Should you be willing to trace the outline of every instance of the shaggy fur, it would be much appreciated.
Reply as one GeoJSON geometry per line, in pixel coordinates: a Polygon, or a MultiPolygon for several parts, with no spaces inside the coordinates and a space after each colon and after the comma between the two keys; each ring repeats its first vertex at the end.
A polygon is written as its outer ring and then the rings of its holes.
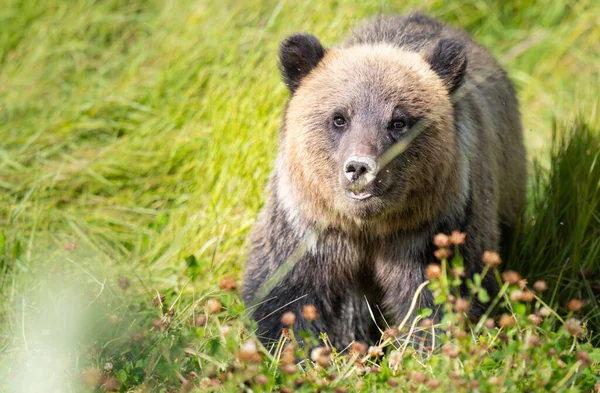
{"type": "MultiPolygon", "coordinates": [[[[508,77],[489,52],[462,33],[420,13],[404,17],[377,18],[366,22],[337,47],[325,50],[316,37],[305,34],[292,35],[280,45],[281,74],[291,93],[280,137],[280,148],[269,184],[267,201],[251,234],[249,254],[246,263],[243,297],[259,327],[257,333],[265,342],[279,339],[282,330],[281,315],[290,310],[298,316],[295,329],[325,332],[338,349],[355,340],[374,342],[380,335],[367,307],[380,311],[391,326],[404,318],[417,287],[425,280],[425,267],[434,261],[432,239],[434,234],[459,229],[468,235],[462,250],[468,275],[482,270],[481,256],[485,250],[499,250],[501,227],[515,226],[525,200],[526,161],[517,98],[508,77]],[[408,137],[410,142],[405,150],[379,170],[369,189],[373,196],[361,201],[346,196],[351,183],[344,175],[344,163],[351,155],[365,155],[379,160],[391,148],[408,137]],[[310,325],[301,317],[303,305],[315,304],[321,317],[310,325]],[[345,119],[342,126],[335,125],[339,118],[345,119]]],[[[425,290],[419,307],[433,307],[432,295],[425,290]]],[[[496,282],[486,277],[484,284],[491,293],[496,292],[496,282]]],[[[475,304],[471,311],[476,316],[482,313],[483,306],[475,304]]]]}

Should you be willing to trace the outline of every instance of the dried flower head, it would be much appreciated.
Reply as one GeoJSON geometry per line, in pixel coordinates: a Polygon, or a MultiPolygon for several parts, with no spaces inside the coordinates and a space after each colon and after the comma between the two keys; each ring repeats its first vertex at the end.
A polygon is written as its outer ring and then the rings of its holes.
{"type": "Polygon", "coordinates": [[[295,351],[296,349],[294,345],[288,343],[284,348],[284,349],[281,355],[280,362],[283,364],[291,364],[295,365],[296,361],[295,351]]]}
{"type": "Polygon", "coordinates": [[[528,280],[523,278],[521,279],[520,279],[518,283],[519,287],[523,292],[527,286],[528,282],[528,280]]]}
{"type": "Polygon", "coordinates": [[[369,346],[368,353],[369,357],[375,358],[383,355],[383,351],[381,347],[377,346],[371,346],[370,348],[369,346]]]}
{"type": "Polygon", "coordinates": [[[120,289],[124,291],[128,289],[130,286],[130,280],[126,277],[122,276],[118,279],[117,283],[120,289]]]}
{"type": "Polygon", "coordinates": [[[294,385],[296,388],[300,388],[301,387],[306,383],[306,379],[301,377],[300,378],[296,378],[294,381],[294,385]]]}
{"type": "Polygon", "coordinates": [[[379,365],[375,364],[376,365],[369,366],[365,368],[365,372],[368,374],[378,374],[381,372],[381,368],[379,365]]]}
{"type": "Polygon", "coordinates": [[[395,326],[393,326],[386,329],[383,334],[383,340],[384,340],[398,336],[399,332],[398,328],[395,326]]]}
{"type": "Polygon", "coordinates": [[[495,321],[491,318],[487,318],[484,324],[487,329],[491,329],[495,328],[495,321]]]}
{"type": "Polygon", "coordinates": [[[389,352],[388,360],[388,364],[391,369],[396,370],[397,370],[400,365],[401,365],[403,361],[403,357],[401,352],[397,350],[396,350],[389,352]]]}
{"type": "Polygon", "coordinates": [[[219,328],[220,333],[224,336],[228,336],[232,331],[232,327],[227,325],[224,325],[219,328]]]}
{"type": "Polygon", "coordinates": [[[527,340],[528,345],[532,347],[540,347],[542,346],[542,342],[540,338],[536,336],[530,336],[527,340]]]}
{"type": "Polygon", "coordinates": [[[515,290],[511,292],[509,296],[510,300],[514,302],[518,302],[522,300],[523,292],[520,290],[515,290]]]}
{"type": "Polygon", "coordinates": [[[230,276],[225,276],[227,277],[222,277],[219,282],[219,285],[220,289],[225,290],[223,291],[229,292],[237,289],[237,284],[234,278],[230,276]]]}
{"type": "Polygon", "coordinates": [[[424,318],[420,323],[421,327],[426,328],[430,328],[434,326],[434,322],[433,319],[429,318],[424,318]]]}
{"type": "Polygon", "coordinates": [[[433,242],[436,247],[441,248],[445,248],[450,246],[450,239],[447,235],[442,233],[439,233],[434,236],[433,242]]]}
{"type": "Polygon", "coordinates": [[[465,241],[466,237],[466,233],[463,233],[459,231],[452,231],[450,238],[450,243],[456,246],[462,245],[465,241]]]}
{"type": "Polygon", "coordinates": [[[436,264],[429,264],[426,268],[426,275],[429,280],[432,281],[439,279],[442,273],[442,271],[440,265],[436,264]]]}
{"type": "Polygon", "coordinates": [[[294,313],[288,311],[283,314],[281,318],[281,323],[285,326],[290,326],[294,325],[296,321],[296,317],[294,313]]]}
{"type": "Polygon", "coordinates": [[[311,355],[311,359],[318,365],[322,367],[327,367],[331,361],[333,357],[332,356],[332,349],[325,347],[317,347],[312,350],[311,355]]]}
{"type": "Polygon", "coordinates": [[[455,301],[454,306],[454,310],[461,313],[469,311],[470,307],[470,306],[469,302],[465,299],[464,298],[460,298],[455,301]]]}
{"type": "Polygon", "coordinates": [[[440,248],[434,251],[434,256],[439,260],[441,260],[448,259],[452,254],[451,250],[447,248],[440,248]]]}
{"type": "Polygon", "coordinates": [[[88,387],[93,387],[100,386],[103,382],[102,373],[97,369],[93,368],[89,368],[85,370],[84,370],[82,374],[84,384],[88,387]]]}
{"type": "Polygon", "coordinates": [[[459,328],[455,328],[453,331],[453,333],[454,337],[460,340],[465,339],[467,336],[467,334],[465,330],[459,328]]]}
{"type": "Polygon", "coordinates": [[[497,336],[500,341],[505,344],[507,344],[509,338],[507,334],[503,332],[500,332],[497,336]]]}
{"type": "Polygon", "coordinates": [[[501,259],[498,253],[494,251],[485,251],[483,254],[482,259],[485,264],[490,268],[494,268],[500,265],[501,263],[501,259]]]}
{"type": "Polygon", "coordinates": [[[549,307],[543,306],[545,307],[540,308],[539,312],[538,312],[540,316],[545,317],[543,318],[549,317],[553,313],[551,309],[549,307]]]}
{"type": "Polygon", "coordinates": [[[106,391],[110,392],[114,392],[119,390],[120,385],[120,381],[117,379],[113,377],[108,377],[106,381],[104,382],[103,386],[106,391]]]}
{"type": "Polygon", "coordinates": [[[450,358],[454,359],[454,358],[458,357],[460,352],[459,349],[450,343],[447,343],[442,346],[442,352],[447,356],[450,358]]]}
{"type": "Polygon", "coordinates": [[[566,321],[565,320],[564,326],[565,330],[574,336],[580,336],[583,334],[583,330],[581,326],[581,322],[575,318],[571,318],[566,321]]]}
{"type": "Polygon", "coordinates": [[[543,319],[538,315],[534,314],[530,314],[528,317],[529,322],[536,326],[541,324],[543,321],[543,319]]]}
{"type": "Polygon", "coordinates": [[[258,374],[254,379],[254,383],[259,386],[264,386],[268,384],[269,382],[269,381],[268,377],[263,374],[258,374]]]}
{"type": "Polygon", "coordinates": [[[576,352],[576,357],[578,361],[582,363],[585,367],[589,366],[592,362],[587,352],[583,351],[584,350],[580,350],[576,352]]]}
{"type": "Polygon", "coordinates": [[[317,309],[314,305],[308,304],[303,307],[303,318],[309,321],[313,321],[318,319],[318,314],[317,309]]]}
{"type": "Polygon", "coordinates": [[[501,385],[503,382],[503,381],[502,377],[497,376],[493,376],[489,378],[488,377],[488,382],[490,385],[497,386],[501,385]]]}
{"type": "Polygon", "coordinates": [[[208,314],[215,314],[221,312],[222,308],[221,304],[218,300],[214,299],[209,299],[206,304],[206,309],[208,314]]]}
{"type": "Polygon", "coordinates": [[[426,382],[427,378],[426,374],[424,372],[420,371],[414,371],[411,376],[411,380],[415,382],[415,383],[422,384],[426,382]]]}
{"type": "Polygon", "coordinates": [[[351,343],[350,350],[350,354],[352,355],[363,356],[367,354],[368,348],[366,344],[362,342],[358,341],[351,343]]]}
{"type": "Polygon", "coordinates": [[[297,373],[297,368],[295,364],[291,364],[287,363],[289,364],[284,364],[281,366],[281,370],[286,374],[288,375],[292,375],[297,373]]]}
{"type": "Polygon", "coordinates": [[[521,301],[526,302],[532,302],[535,298],[534,293],[528,290],[524,290],[523,293],[521,300],[521,301]]]}
{"type": "Polygon", "coordinates": [[[502,275],[503,280],[511,285],[513,285],[518,284],[521,279],[521,276],[517,272],[510,270],[503,272],[502,275]]]}
{"type": "Polygon", "coordinates": [[[63,247],[65,251],[73,251],[77,248],[77,244],[72,242],[68,242],[64,244],[63,247]]]}
{"type": "Polygon", "coordinates": [[[441,382],[437,379],[432,379],[434,380],[430,380],[427,384],[427,387],[433,390],[436,389],[441,386],[441,382]]]}
{"type": "Polygon", "coordinates": [[[507,314],[503,314],[500,319],[499,324],[502,328],[507,328],[511,327],[515,325],[515,321],[513,317],[512,316],[507,314]]]}
{"type": "Polygon", "coordinates": [[[567,306],[570,311],[576,312],[580,311],[583,307],[581,300],[577,299],[572,299],[568,302],[568,306],[567,306]]]}
{"type": "Polygon", "coordinates": [[[258,350],[258,346],[256,340],[251,339],[243,343],[238,354],[238,359],[243,362],[247,361],[248,362],[257,363],[262,360],[262,356],[258,350]]]}
{"type": "Polygon", "coordinates": [[[197,327],[201,327],[205,326],[207,322],[207,317],[203,314],[201,314],[197,316],[195,320],[195,324],[197,327]]]}
{"type": "Polygon", "coordinates": [[[548,286],[546,282],[542,280],[537,280],[533,285],[534,289],[539,292],[543,292],[547,290],[548,288],[548,286]]]}

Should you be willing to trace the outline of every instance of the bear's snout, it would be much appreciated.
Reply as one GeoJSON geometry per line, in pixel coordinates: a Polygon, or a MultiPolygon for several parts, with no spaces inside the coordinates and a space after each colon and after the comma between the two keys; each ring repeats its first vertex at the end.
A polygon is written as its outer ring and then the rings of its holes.
{"type": "Polygon", "coordinates": [[[347,159],[344,165],[344,176],[352,183],[359,181],[364,187],[373,180],[374,180],[377,174],[377,168],[378,166],[376,162],[373,158],[365,156],[352,156],[347,159]]]}

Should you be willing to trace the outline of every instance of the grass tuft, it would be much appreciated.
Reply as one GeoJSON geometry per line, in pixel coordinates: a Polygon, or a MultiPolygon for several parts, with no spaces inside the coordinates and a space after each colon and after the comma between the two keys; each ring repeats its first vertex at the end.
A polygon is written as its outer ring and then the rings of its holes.
{"type": "Polygon", "coordinates": [[[600,304],[598,300],[600,293],[600,134],[597,128],[578,120],[568,126],[560,128],[555,125],[549,170],[536,163],[532,179],[532,190],[530,207],[521,229],[517,234],[517,241],[508,260],[510,267],[518,270],[531,279],[542,278],[548,281],[553,289],[550,303],[565,310],[570,298],[586,299],[590,326],[594,332],[594,342],[600,343],[600,304]]]}

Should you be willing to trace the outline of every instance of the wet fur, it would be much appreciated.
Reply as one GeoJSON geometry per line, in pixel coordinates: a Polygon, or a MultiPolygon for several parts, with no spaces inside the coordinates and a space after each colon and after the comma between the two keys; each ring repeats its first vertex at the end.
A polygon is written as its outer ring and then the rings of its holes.
{"type": "MultiPolygon", "coordinates": [[[[517,222],[524,203],[526,162],[518,105],[514,90],[505,73],[487,50],[475,43],[463,33],[420,13],[404,17],[377,18],[366,22],[337,47],[325,51],[311,50],[318,58],[318,64],[299,64],[297,75],[285,80],[293,94],[287,108],[280,139],[280,147],[268,188],[268,198],[250,237],[250,247],[245,268],[243,297],[258,325],[257,335],[265,342],[279,339],[282,329],[280,318],[285,311],[297,314],[296,330],[311,330],[316,336],[324,331],[339,349],[354,340],[373,343],[381,336],[367,308],[367,302],[378,316],[380,311],[390,325],[396,324],[405,316],[416,288],[425,280],[425,267],[434,261],[432,239],[434,234],[458,229],[468,234],[462,250],[468,274],[482,270],[481,256],[485,250],[499,250],[501,226],[509,228],[517,222]],[[380,62],[400,62],[415,78],[403,80],[402,72],[377,81],[383,85],[397,83],[416,93],[392,97],[403,102],[412,115],[430,118],[432,124],[410,144],[410,148],[398,158],[402,171],[393,174],[408,186],[391,194],[399,202],[371,220],[344,213],[344,202],[333,190],[331,141],[316,132],[304,132],[322,127],[317,111],[330,111],[327,84],[319,85],[319,80],[340,83],[346,78],[358,78],[362,75],[345,75],[330,66],[344,62],[344,69],[363,69],[360,62],[374,61],[373,67],[389,68],[380,62]],[[263,299],[255,299],[261,287],[298,248],[309,247],[291,270],[263,299]],[[465,49],[466,66],[435,55],[435,49],[445,45],[443,53],[465,49]],[[320,318],[310,325],[302,317],[302,306],[313,303],[319,311],[320,318]],[[444,78],[444,72],[452,72],[452,78],[444,78]],[[441,63],[431,63],[431,55],[441,63]]],[[[433,307],[431,293],[424,291],[419,307],[433,307]]],[[[494,281],[486,279],[485,284],[492,293],[497,289],[494,281]]],[[[475,315],[482,314],[483,306],[476,304],[471,312],[475,315]]]]}

